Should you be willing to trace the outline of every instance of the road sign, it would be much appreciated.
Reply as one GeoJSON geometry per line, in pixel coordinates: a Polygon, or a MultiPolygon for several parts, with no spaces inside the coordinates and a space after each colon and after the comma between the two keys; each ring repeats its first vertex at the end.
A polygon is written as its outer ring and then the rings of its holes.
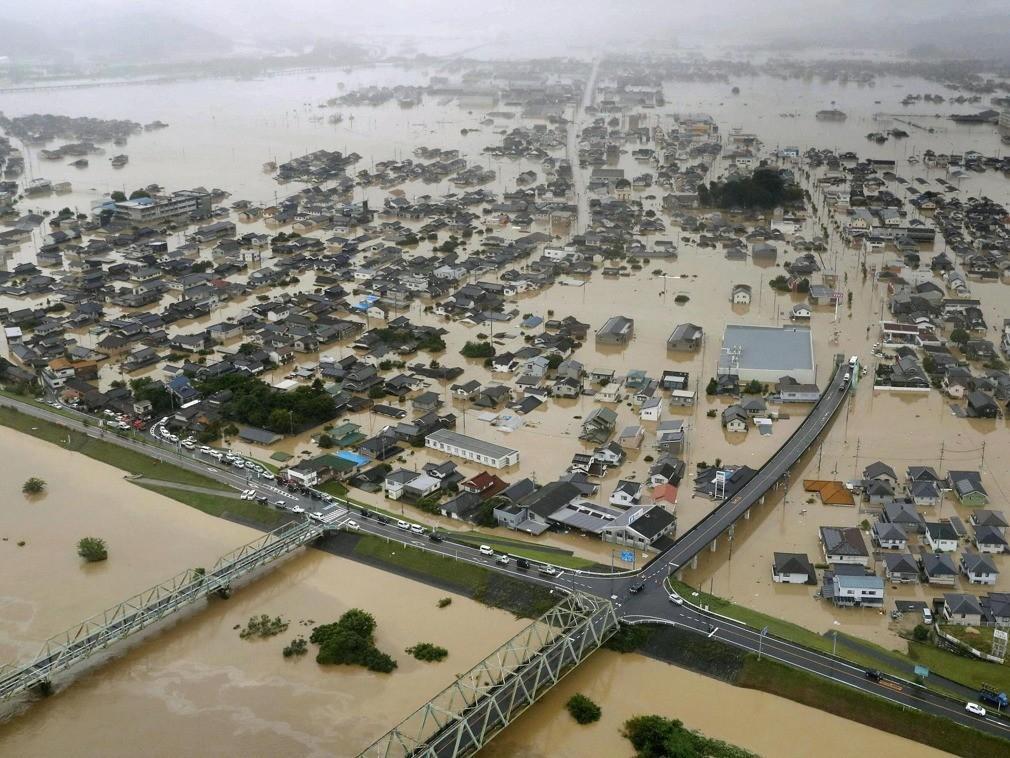
{"type": "Polygon", "coordinates": [[[924,678],[928,677],[929,673],[929,669],[927,667],[919,665],[915,665],[914,670],[915,676],[924,678]]]}
{"type": "Polygon", "coordinates": [[[627,562],[634,562],[634,553],[631,551],[622,551],[620,556],[622,561],[627,562]]]}

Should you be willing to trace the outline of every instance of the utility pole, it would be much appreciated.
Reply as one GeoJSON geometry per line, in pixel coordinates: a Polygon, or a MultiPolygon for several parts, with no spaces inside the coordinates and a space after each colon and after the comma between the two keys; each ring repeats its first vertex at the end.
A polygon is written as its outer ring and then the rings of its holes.
{"type": "Polygon", "coordinates": [[[860,452],[861,440],[858,436],[857,438],[857,442],[854,463],[854,477],[858,475],[858,461],[860,452]]]}
{"type": "Polygon", "coordinates": [[[980,469],[984,469],[985,448],[986,444],[985,439],[982,442],[981,454],[980,469]]]}
{"type": "Polygon", "coordinates": [[[821,464],[823,453],[823,440],[818,449],[818,454],[817,469],[818,477],[820,476],[821,468],[821,464]]]}
{"type": "Polygon", "coordinates": [[[938,469],[937,474],[942,475],[943,462],[944,454],[945,450],[944,449],[945,441],[941,439],[939,456],[938,463],[938,469]]]}

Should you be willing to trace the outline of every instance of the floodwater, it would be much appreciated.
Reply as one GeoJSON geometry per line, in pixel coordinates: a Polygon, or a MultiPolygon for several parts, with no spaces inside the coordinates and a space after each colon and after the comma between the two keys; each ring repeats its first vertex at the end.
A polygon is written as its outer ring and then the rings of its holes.
{"type": "MultiPolygon", "coordinates": [[[[528,622],[457,595],[446,609],[436,609],[436,601],[447,593],[311,549],[295,555],[225,600],[216,600],[82,676],[69,687],[0,726],[4,755],[43,756],[56,754],[130,756],[140,750],[151,755],[346,755],[358,752],[528,622]],[[333,621],[351,606],[365,608],[377,618],[377,645],[398,660],[399,669],[387,676],[352,667],[320,668],[311,656],[284,660],[280,651],[293,637],[310,632],[312,624],[333,621]],[[267,641],[242,641],[233,627],[262,612],[290,620],[288,631],[267,641]],[[438,642],[451,652],[441,664],[419,663],[403,651],[419,641],[438,642]]],[[[5,479],[0,522],[5,580],[0,615],[0,654],[4,661],[31,658],[45,638],[186,567],[212,565],[215,557],[257,537],[258,532],[204,514],[125,482],[117,470],[34,439],[5,430],[0,435],[0,455],[17,477],[5,479]],[[87,566],[76,556],[75,543],[83,535],[103,536],[109,546],[109,561],[87,566]],[[49,484],[46,496],[30,502],[20,494],[21,473],[43,477],[49,484]]]]}
{"type": "Polygon", "coordinates": [[[680,719],[686,727],[765,756],[780,758],[805,758],[816,752],[812,745],[829,745],[832,756],[857,756],[873,754],[940,756],[946,753],[800,704],[753,690],[742,689],[717,680],[638,655],[623,655],[609,651],[599,651],[561,682],[480,753],[489,758],[580,758],[584,756],[633,756],[631,744],[619,734],[624,722],[633,716],[654,714],[680,719]],[[602,706],[601,721],[585,726],[577,725],[564,708],[565,702],[575,693],[583,693],[602,706]]]}
{"type": "MultiPolygon", "coordinates": [[[[310,553],[145,645],[1,730],[16,755],[43,755],[92,743],[112,755],[156,730],[165,753],[198,752],[210,741],[224,739],[249,753],[349,751],[363,745],[447,682],[452,673],[479,658],[489,639],[505,639],[516,621],[458,598],[447,612],[431,610],[439,593],[336,558],[310,553]],[[397,655],[422,632],[450,647],[450,662],[426,667],[404,660],[391,678],[349,670],[319,672],[312,661],[282,661],[279,638],[265,643],[240,643],[230,627],[261,611],[325,622],[356,603],[377,613],[381,646],[397,655]],[[94,726],[112,721],[123,724],[115,739],[94,726]],[[403,611],[411,610],[411,629],[404,630],[403,611]]],[[[514,176],[535,162],[487,160],[479,151],[500,138],[479,125],[484,112],[428,101],[415,108],[317,108],[328,98],[367,84],[423,83],[435,71],[373,67],[346,73],[291,74],[254,81],[212,80],[3,95],[8,115],[36,112],[167,121],[170,128],[136,135],[124,149],[131,162],[118,172],[97,155],[83,171],[29,157],[30,176],[73,181],[73,193],[27,200],[22,210],[72,208],[84,211],[105,192],[158,183],[170,190],[198,185],[223,188],[239,199],[265,203],[298,191],[300,184],[278,186],[260,165],[321,148],[359,152],[363,168],[378,160],[409,156],[416,145],[461,148],[467,158],[498,170],[492,191],[511,189],[514,176]],[[339,110],[345,121],[333,126],[325,118],[339,110]]],[[[186,566],[203,565],[256,535],[251,530],[207,517],[123,482],[119,472],[37,441],[0,432],[0,449],[16,481],[6,483],[0,519],[6,583],[0,616],[0,650],[5,658],[30,655],[44,637],[186,566]],[[108,540],[112,557],[106,565],[80,566],[73,544],[87,533],[108,540]],[[32,473],[50,481],[49,493],[37,502],[23,502],[18,482],[32,473]]],[[[865,610],[836,611],[811,597],[815,588],[774,586],[769,576],[773,551],[801,551],[818,561],[817,526],[856,525],[869,516],[858,509],[821,506],[802,493],[802,478],[850,478],[878,458],[901,470],[908,464],[940,465],[939,441],[944,440],[943,467],[979,468],[997,504],[1010,489],[1006,422],[976,422],[952,417],[940,395],[918,396],[875,392],[865,384],[816,450],[795,470],[787,497],[774,497],[738,528],[733,546],[700,556],[699,567],[684,578],[706,589],[821,631],[837,627],[891,646],[898,643],[885,615],[865,610]]],[[[704,397],[727,323],[782,325],[798,296],[776,295],[767,283],[795,253],[782,245],[774,268],[729,261],[668,222],[668,231],[645,240],[673,239],[680,249],[677,259],[654,259],[617,280],[596,275],[582,286],[561,286],[517,298],[516,309],[546,318],[573,315],[597,330],[611,314],[635,318],[635,339],[624,349],[596,349],[591,336],[575,356],[590,369],[645,370],[655,378],[667,367],[689,372],[700,399],[695,407],[663,414],[686,419],[688,472],[702,461],[760,466],[801,421],[805,407],[786,407],[771,436],[728,435],[706,411],[722,409],[728,401],[704,397]],[[705,326],[705,346],[695,354],[667,354],[664,341],[676,324],[689,321],[705,326]],[[730,289],[739,283],[752,285],[755,300],[747,307],[729,307],[730,289]]],[[[913,151],[1000,151],[995,129],[956,126],[931,114],[985,108],[947,104],[903,109],[898,103],[907,92],[942,92],[942,86],[921,80],[881,78],[875,87],[757,77],[737,81],[742,94],[732,97],[729,84],[666,83],[667,106],[647,116],[655,124],[677,112],[707,111],[726,133],[733,126],[757,133],[767,146],[829,147],[897,161],[899,176],[933,179],[946,175],[903,162],[913,151]],[[934,133],[909,127],[910,139],[874,146],[863,135],[891,126],[874,114],[906,114],[915,111],[934,133]],[[834,105],[850,114],[845,123],[816,122],[814,112],[834,105]]],[[[816,209],[801,233],[808,239],[826,229],[831,245],[821,261],[853,295],[853,308],[816,308],[812,322],[819,382],[826,381],[834,353],[869,355],[886,291],[859,274],[860,254],[844,246],[815,189],[816,209]]],[[[597,405],[592,398],[550,403],[524,417],[524,427],[508,434],[494,429],[450,398],[447,383],[431,383],[460,418],[458,430],[521,450],[520,463],[501,476],[551,481],[586,444],[577,440],[581,419],[597,405]]],[[[784,754],[794,745],[748,743],[761,737],[749,719],[741,719],[739,736],[717,731],[736,723],[723,709],[684,699],[672,713],[702,730],[768,754],[784,754]]],[[[510,382],[457,355],[464,343],[491,329],[448,323],[414,303],[406,313],[413,321],[449,327],[442,364],[466,366],[465,379],[510,382]]],[[[562,742],[612,739],[613,753],[629,752],[612,729],[575,730],[547,718],[546,733],[533,754],[553,752],[562,742]]],[[[605,501],[618,478],[645,477],[653,424],[646,422],[647,442],[604,480],[598,500],[605,501]]],[[[615,682],[603,710],[616,713],[650,687],[600,670],[599,681],[615,682]]],[[[1007,311],[1004,285],[971,283],[994,330],[1007,311]]],[[[681,532],[705,516],[713,503],[693,496],[688,476],[677,509],[681,532]]],[[[961,195],[1008,196],[1005,178],[991,172],[961,181],[961,195]]],[[[583,536],[553,535],[542,539],[608,563],[611,550],[583,536]]],[[[276,449],[295,454],[317,451],[309,433],[285,440],[271,449],[234,445],[263,459],[276,449]]],[[[693,690],[708,682],[663,665],[650,692],[665,694],[676,680],[693,690]]],[[[189,333],[246,311],[253,299],[246,297],[178,330],[189,333]]],[[[496,326],[492,335],[500,351],[524,346],[518,322],[496,326]]],[[[928,598],[945,590],[915,586],[888,590],[888,597],[928,598]]],[[[441,458],[424,450],[407,450],[398,464],[413,468],[441,458]]],[[[349,354],[351,347],[338,344],[322,355],[299,356],[299,365],[349,354]]],[[[38,238],[2,261],[6,265],[33,259],[38,238]]],[[[640,421],[624,400],[617,405],[618,429],[640,421]]],[[[451,186],[405,185],[407,195],[445,193],[451,186]]],[[[1010,559],[999,555],[1000,589],[1010,590],[1010,559]]],[[[618,162],[631,175],[652,169],[625,154],[618,162]]],[[[383,421],[363,413],[350,419],[374,433],[383,421]]],[[[645,207],[657,210],[661,189],[638,193],[645,207]]],[[[42,299],[0,298],[0,305],[19,309],[42,299]]],[[[121,375],[112,360],[102,371],[103,387],[121,375]]],[[[380,205],[385,192],[372,188],[354,194],[380,205]]],[[[512,239],[523,232],[494,222],[493,233],[512,239]]],[[[772,708],[768,696],[743,693],[758,700],[749,708],[772,708]]],[[[287,291],[312,290],[310,275],[287,291]]],[[[940,513],[968,515],[947,501],[940,513]]],[[[240,233],[263,230],[260,224],[239,224],[240,233]]],[[[356,497],[379,505],[383,498],[355,492],[356,497]]],[[[869,255],[871,267],[892,256],[869,255]]],[[[457,461],[469,476],[480,469],[457,461]]]]}

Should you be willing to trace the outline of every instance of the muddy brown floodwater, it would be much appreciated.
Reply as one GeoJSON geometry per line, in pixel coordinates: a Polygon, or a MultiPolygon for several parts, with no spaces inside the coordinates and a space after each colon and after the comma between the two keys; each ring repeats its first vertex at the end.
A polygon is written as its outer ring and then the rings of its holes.
{"type": "MultiPolygon", "coordinates": [[[[82,677],[57,695],[0,726],[0,754],[13,756],[86,755],[346,755],[356,753],[528,622],[456,595],[448,608],[437,610],[436,601],[447,593],[311,549],[298,554],[234,594],[228,601],[216,601],[82,677]],[[350,607],[363,607],[377,617],[377,645],[398,660],[398,670],[387,676],[352,667],[321,668],[309,657],[284,660],[280,651],[289,640],[311,629],[299,621],[331,622],[350,607]],[[286,633],[265,641],[241,641],[234,627],[259,612],[282,616],[292,622],[286,633]],[[451,652],[447,661],[437,665],[415,661],[403,651],[419,641],[438,642],[451,652]]],[[[216,556],[258,536],[256,531],[211,517],[127,483],[118,470],[6,429],[0,431],[0,458],[15,475],[3,477],[0,516],[0,561],[4,575],[0,617],[0,656],[5,660],[33,656],[43,639],[186,566],[211,565],[216,556]],[[105,564],[85,566],[75,554],[76,539],[86,534],[104,537],[111,555],[105,564]],[[20,494],[22,475],[38,475],[49,483],[48,494],[32,502],[20,494]]]]}
{"type": "Polygon", "coordinates": [[[686,727],[750,750],[768,758],[804,758],[817,754],[842,757],[875,754],[902,756],[940,756],[946,753],[788,700],[731,685],[641,656],[599,651],[489,745],[480,755],[490,758],[582,758],[586,756],[630,756],[634,753],[629,742],[619,735],[623,722],[636,715],[656,714],[682,720],[686,727]],[[580,691],[602,706],[601,721],[580,727],[563,707],[568,698],[580,691]]]}

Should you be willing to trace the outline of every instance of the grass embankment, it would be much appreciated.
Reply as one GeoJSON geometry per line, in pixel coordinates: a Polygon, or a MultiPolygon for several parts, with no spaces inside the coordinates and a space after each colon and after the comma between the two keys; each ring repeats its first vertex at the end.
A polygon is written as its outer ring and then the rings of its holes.
{"type": "Polygon", "coordinates": [[[956,724],[946,719],[904,707],[900,705],[767,659],[757,660],[755,656],[749,654],[735,682],[738,686],[764,691],[894,734],[958,755],[979,758],[1010,754],[1010,742],[985,733],[956,724]]]}
{"type": "Polygon", "coordinates": [[[901,705],[766,658],[759,661],[756,655],[742,651],[717,639],[710,639],[684,629],[666,626],[644,627],[631,627],[637,638],[636,650],[655,658],[681,666],[735,685],[772,694],[959,755],[974,757],[1010,754],[1010,742],[901,705]]]}
{"type": "Polygon", "coordinates": [[[985,682],[1001,691],[1010,692],[1010,669],[1007,665],[988,662],[972,657],[964,656],[945,651],[930,644],[910,642],[908,644],[909,657],[915,664],[926,666],[931,672],[971,687],[977,689],[985,682]]]}
{"type": "MultiPolygon", "coordinates": [[[[983,683],[988,683],[1003,691],[1010,691],[1010,667],[952,653],[928,644],[905,640],[907,653],[887,649],[866,640],[838,633],[837,655],[855,664],[884,671],[906,679],[913,678],[912,666],[925,665],[931,673],[976,689],[983,683]],[[873,650],[871,654],[860,648],[873,650]]],[[[699,591],[681,582],[671,579],[669,583],[680,594],[693,603],[708,606],[712,611],[738,620],[758,629],[767,626],[771,634],[823,652],[831,653],[834,647],[832,637],[818,634],[801,626],[735,604],[730,601],[699,591]]],[[[922,684],[938,692],[947,691],[933,679],[927,677],[922,684]]]]}
{"type": "Polygon", "coordinates": [[[121,469],[132,474],[154,479],[226,491],[231,489],[216,480],[174,465],[159,461],[145,454],[99,439],[94,439],[85,434],[49,421],[35,418],[6,407],[0,407],[0,424],[59,446],[121,469]]]}
{"type": "Polygon", "coordinates": [[[548,590],[467,562],[441,556],[419,549],[368,535],[359,535],[350,555],[370,564],[388,567],[401,574],[467,595],[487,605],[508,610],[518,615],[533,618],[542,615],[559,600],[548,590]]]}
{"type": "Polygon", "coordinates": [[[186,504],[210,515],[227,518],[271,530],[281,525],[287,519],[283,513],[256,502],[173,488],[137,483],[143,488],[186,504]]]}
{"type": "Polygon", "coordinates": [[[557,566],[576,569],[596,569],[600,568],[599,564],[587,559],[576,556],[571,551],[498,536],[485,534],[477,531],[463,532],[457,532],[445,530],[452,540],[474,545],[486,544],[500,552],[505,552],[537,561],[553,564],[557,566]]]}
{"type": "MultiPolygon", "coordinates": [[[[770,634],[830,654],[835,646],[832,638],[820,635],[806,628],[733,603],[725,599],[702,592],[680,581],[669,579],[669,584],[681,595],[694,604],[706,606],[712,611],[745,623],[756,629],[768,628],[770,634]]],[[[846,635],[838,633],[838,655],[855,663],[908,678],[908,665],[913,665],[912,661],[895,652],[863,640],[857,640],[859,645],[875,648],[878,655],[893,659],[889,666],[883,659],[850,649],[845,646],[846,635]]]]}

